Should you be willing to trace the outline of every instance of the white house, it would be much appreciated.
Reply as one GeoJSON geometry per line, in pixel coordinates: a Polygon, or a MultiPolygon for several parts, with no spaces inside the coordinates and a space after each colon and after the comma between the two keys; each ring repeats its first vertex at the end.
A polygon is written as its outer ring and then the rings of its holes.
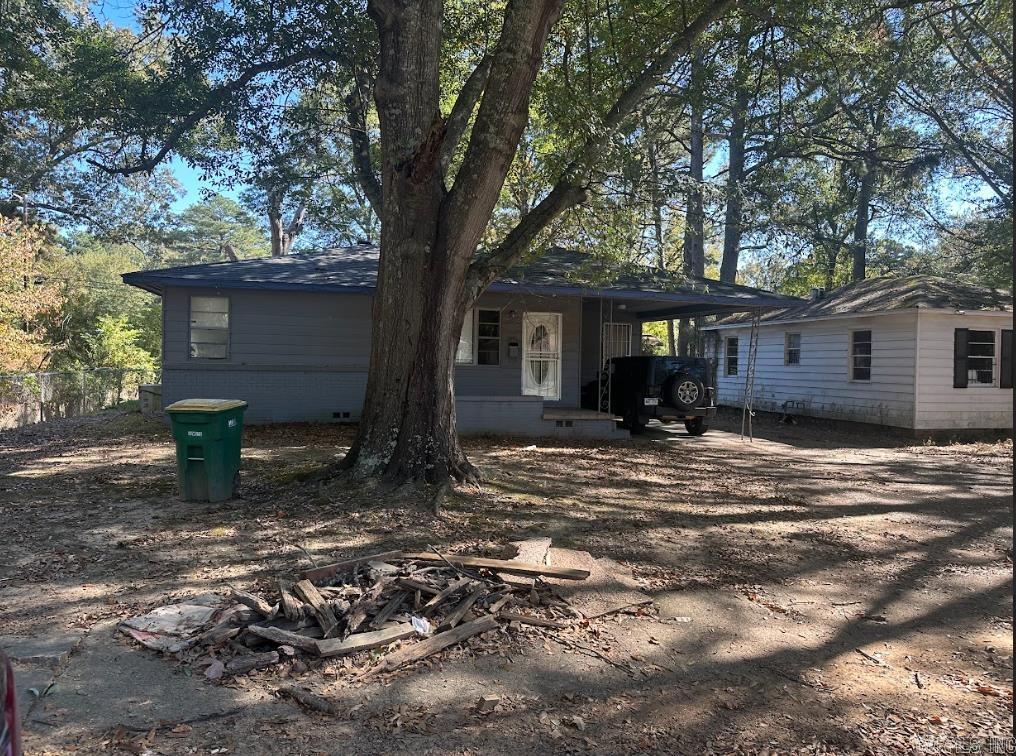
{"type": "MultiPolygon", "coordinates": [[[[763,314],[760,320],[753,395],[754,409],[887,425],[923,431],[944,431],[966,429],[1009,429],[1013,428],[1012,337],[1013,320],[1012,293],[926,276],[879,278],[855,282],[825,294],[817,290],[805,304],[763,314]]],[[[744,400],[751,330],[750,316],[741,315],[707,326],[707,343],[717,367],[717,397],[719,404],[741,406],[744,400]]]]}

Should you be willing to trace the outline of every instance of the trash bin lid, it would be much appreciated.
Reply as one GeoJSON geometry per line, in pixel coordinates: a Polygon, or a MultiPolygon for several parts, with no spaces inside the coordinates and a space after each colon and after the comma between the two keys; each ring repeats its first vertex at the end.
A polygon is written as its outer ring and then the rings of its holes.
{"type": "Polygon", "coordinates": [[[173,412],[203,412],[214,413],[247,406],[247,402],[242,400],[214,399],[185,399],[173,403],[166,407],[164,411],[173,412]]]}

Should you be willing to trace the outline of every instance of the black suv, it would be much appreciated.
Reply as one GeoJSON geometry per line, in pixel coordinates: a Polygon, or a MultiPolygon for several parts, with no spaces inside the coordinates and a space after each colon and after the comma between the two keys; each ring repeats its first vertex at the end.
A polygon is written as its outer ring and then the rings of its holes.
{"type": "Polygon", "coordinates": [[[635,356],[610,359],[604,376],[583,386],[582,403],[584,408],[609,412],[622,418],[623,425],[634,433],[642,432],[649,420],[655,418],[665,422],[683,420],[690,435],[700,435],[708,431],[708,419],[715,416],[716,409],[713,403],[714,389],[709,386],[711,371],[710,362],[703,358],[664,356],[635,356]]]}

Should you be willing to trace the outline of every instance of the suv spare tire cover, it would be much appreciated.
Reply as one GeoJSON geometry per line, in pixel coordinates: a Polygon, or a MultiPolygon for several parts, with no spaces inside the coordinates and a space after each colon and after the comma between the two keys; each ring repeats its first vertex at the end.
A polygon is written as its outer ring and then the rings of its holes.
{"type": "Polygon", "coordinates": [[[695,408],[703,402],[705,395],[705,386],[698,378],[686,373],[679,373],[672,378],[667,389],[667,397],[671,405],[682,410],[690,410],[695,408]]]}

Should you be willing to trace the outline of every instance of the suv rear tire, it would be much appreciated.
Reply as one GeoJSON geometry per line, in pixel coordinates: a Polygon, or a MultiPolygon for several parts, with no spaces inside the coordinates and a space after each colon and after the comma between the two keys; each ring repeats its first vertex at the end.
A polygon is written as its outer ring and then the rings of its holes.
{"type": "Polygon", "coordinates": [[[680,410],[689,411],[701,405],[705,397],[705,387],[702,381],[687,373],[678,373],[671,381],[667,389],[667,398],[672,406],[680,410]]]}

